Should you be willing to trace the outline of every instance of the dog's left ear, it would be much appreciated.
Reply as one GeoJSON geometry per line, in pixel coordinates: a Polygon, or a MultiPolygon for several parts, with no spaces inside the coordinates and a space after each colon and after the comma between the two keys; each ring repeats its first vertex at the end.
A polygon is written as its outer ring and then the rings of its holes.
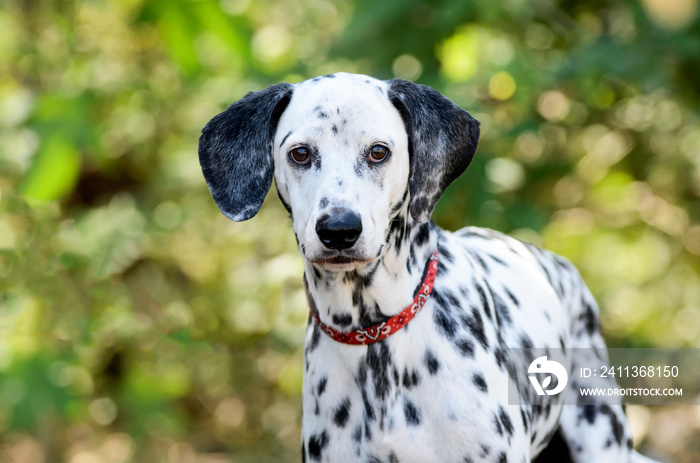
{"type": "Polygon", "coordinates": [[[230,106],[227,110],[216,116],[203,128],[199,143],[199,159],[206,182],[219,209],[231,220],[242,221],[251,218],[258,212],[271,185],[273,174],[272,143],[279,118],[290,101],[293,87],[289,84],[277,84],[257,92],[251,92],[230,106]]]}
{"type": "Polygon", "coordinates": [[[411,171],[409,181],[410,199],[410,213],[415,220],[422,223],[429,221],[435,206],[444,191],[466,168],[470,163],[476,150],[480,132],[479,123],[464,110],[430,87],[398,79],[394,79],[389,82],[389,98],[402,116],[408,136],[411,171]]]}

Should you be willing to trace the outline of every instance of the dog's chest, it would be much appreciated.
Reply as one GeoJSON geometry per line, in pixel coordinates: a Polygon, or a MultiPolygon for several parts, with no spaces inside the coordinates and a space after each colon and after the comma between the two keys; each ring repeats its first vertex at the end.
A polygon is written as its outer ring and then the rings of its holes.
{"type": "Polygon", "coordinates": [[[567,335],[561,304],[554,290],[528,262],[513,260],[512,251],[495,246],[490,249],[469,247],[451,237],[443,237],[440,271],[429,302],[410,324],[384,341],[366,346],[350,346],[337,343],[326,335],[312,322],[308,331],[304,387],[303,426],[311,461],[324,461],[323,455],[348,456],[347,461],[374,456],[402,461],[457,461],[478,449],[498,454],[517,441],[522,446],[529,446],[530,435],[518,408],[507,406],[508,373],[502,360],[506,347],[536,344],[554,346],[567,335]],[[479,436],[478,446],[473,442],[479,436]]]}
{"type": "MultiPolygon", "coordinates": [[[[475,353],[473,359],[465,359],[463,353],[436,339],[429,328],[414,324],[386,340],[366,347],[344,346],[339,349],[330,338],[321,338],[315,351],[307,354],[308,369],[305,376],[303,414],[305,435],[310,443],[309,452],[317,451],[317,456],[334,455],[333,461],[343,461],[338,455],[347,455],[347,461],[375,456],[385,462],[392,454],[400,461],[437,461],[454,459],[461,450],[455,443],[466,442],[469,436],[479,432],[481,417],[486,411],[497,410],[496,397],[505,395],[505,391],[498,391],[496,385],[507,385],[507,374],[497,369],[483,366],[493,364],[485,352],[475,353]],[[470,390],[477,392],[467,400],[464,392],[470,390]],[[489,395],[485,390],[486,384],[493,384],[489,395]],[[452,454],[447,459],[445,452],[452,454]]],[[[423,315],[428,315],[432,309],[427,307],[423,315]]]]}

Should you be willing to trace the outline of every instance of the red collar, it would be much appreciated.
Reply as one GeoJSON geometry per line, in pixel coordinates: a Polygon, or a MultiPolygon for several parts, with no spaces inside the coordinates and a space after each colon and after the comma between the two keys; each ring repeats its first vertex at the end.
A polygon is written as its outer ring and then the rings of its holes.
{"type": "Polygon", "coordinates": [[[307,288],[307,296],[310,307],[310,313],[323,331],[335,341],[352,345],[364,345],[373,343],[384,339],[398,331],[411,321],[423,307],[432,291],[437,273],[438,267],[438,251],[436,250],[431,257],[428,263],[428,270],[424,280],[412,303],[405,308],[398,314],[385,321],[370,327],[347,332],[341,332],[323,323],[319,317],[313,300],[307,288]]]}

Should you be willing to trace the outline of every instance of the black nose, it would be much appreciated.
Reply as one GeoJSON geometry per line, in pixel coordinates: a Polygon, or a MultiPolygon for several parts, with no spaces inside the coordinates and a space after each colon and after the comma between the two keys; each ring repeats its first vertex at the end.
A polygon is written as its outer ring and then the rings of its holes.
{"type": "Polygon", "coordinates": [[[327,248],[338,250],[350,248],[357,240],[362,231],[362,225],[360,216],[350,211],[343,209],[335,209],[329,214],[325,214],[319,218],[316,224],[315,229],[318,236],[321,241],[327,248]]]}

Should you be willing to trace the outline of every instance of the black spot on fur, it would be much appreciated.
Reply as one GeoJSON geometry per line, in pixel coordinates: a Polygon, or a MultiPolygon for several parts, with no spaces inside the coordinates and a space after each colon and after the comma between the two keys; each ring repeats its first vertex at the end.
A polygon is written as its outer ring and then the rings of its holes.
{"type": "Polygon", "coordinates": [[[371,443],[373,436],[371,427],[370,422],[369,420],[365,420],[364,425],[364,435],[367,441],[371,443]]]}
{"type": "Polygon", "coordinates": [[[349,418],[349,411],[351,404],[350,400],[346,397],[336,409],[334,413],[334,417],[333,420],[336,425],[342,428],[346,425],[349,418]]]}
{"type": "Polygon", "coordinates": [[[319,343],[321,334],[321,330],[319,328],[317,323],[312,319],[311,323],[313,323],[312,335],[311,340],[308,345],[306,351],[308,353],[313,352],[317,347],[319,343]]]}
{"type": "Polygon", "coordinates": [[[393,238],[393,244],[395,248],[395,252],[399,253],[403,244],[404,239],[407,228],[407,224],[405,219],[401,214],[391,220],[389,226],[385,241],[386,241],[387,245],[391,243],[393,238]]]}
{"type": "Polygon", "coordinates": [[[480,267],[484,270],[487,275],[490,274],[490,269],[486,262],[481,258],[478,254],[472,253],[472,257],[476,260],[480,267]]]}
{"type": "MultiPolygon", "coordinates": [[[[319,170],[320,170],[322,163],[321,155],[320,157],[318,151],[319,150],[312,150],[311,157],[311,165],[313,165],[314,169],[319,170]]],[[[294,165],[294,167],[303,167],[304,166],[300,166],[294,165]]]]}
{"type": "Polygon", "coordinates": [[[461,339],[463,340],[458,340],[455,344],[461,355],[468,357],[474,357],[474,345],[472,341],[465,339],[461,339]]]}
{"type": "MultiPolygon", "coordinates": [[[[400,200],[391,206],[391,211],[390,213],[391,217],[392,217],[399,212],[399,211],[405,203],[408,197],[408,191],[407,189],[404,193],[404,194],[400,200]]],[[[406,219],[400,218],[400,220],[404,220],[406,219]]]]}
{"type": "Polygon", "coordinates": [[[322,197],[319,203],[319,208],[322,209],[328,206],[329,202],[328,198],[326,197],[322,197]]]}
{"type": "Polygon", "coordinates": [[[309,451],[309,456],[312,460],[317,461],[321,461],[322,452],[327,445],[329,441],[328,436],[325,430],[321,433],[312,435],[309,439],[308,447],[309,451]]]}
{"type": "Polygon", "coordinates": [[[334,314],[332,317],[333,323],[334,323],[342,327],[346,327],[352,324],[352,318],[351,314],[347,313],[342,313],[340,314],[334,314]]]}
{"type": "Polygon", "coordinates": [[[448,271],[447,265],[446,265],[444,260],[439,260],[438,265],[438,274],[443,275],[447,273],[448,271]]]}
{"type": "Polygon", "coordinates": [[[545,275],[550,285],[554,286],[552,278],[548,270],[543,262],[538,259],[539,264],[545,275]]]}
{"type": "Polygon", "coordinates": [[[485,334],[483,320],[480,312],[478,308],[472,308],[472,312],[471,317],[466,314],[462,315],[461,319],[463,324],[471,333],[485,350],[489,348],[489,344],[485,334]]]}
{"type": "Polygon", "coordinates": [[[424,360],[430,374],[435,375],[438,371],[440,367],[440,364],[438,360],[429,348],[425,353],[424,360]]]}
{"type": "Polygon", "coordinates": [[[475,286],[479,295],[482,306],[486,315],[489,319],[492,319],[490,304],[489,303],[484,290],[481,286],[475,283],[475,286]]]}
{"type": "MultiPolygon", "coordinates": [[[[424,245],[428,242],[430,235],[430,226],[429,222],[421,224],[417,228],[417,232],[414,241],[415,244],[420,247],[424,245]]],[[[439,249],[440,258],[444,257],[443,256],[443,251],[439,249]]],[[[404,198],[405,201],[405,195],[404,198]]]]}
{"type": "Polygon", "coordinates": [[[498,463],[508,463],[508,460],[506,455],[504,451],[499,454],[498,463]]]}
{"type": "Polygon", "coordinates": [[[600,406],[600,413],[604,415],[608,416],[610,423],[613,435],[618,445],[621,445],[624,435],[624,424],[620,422],[617,416],[614,412],[609,406],[604,404],[600,406]]]}
{"type": "Polygon", "coordinates": [[[579,407],[579,416],[586,420],[590,424],[594,424],[597,414],[597,407],[594,405],[583,405],[579,407]]]}
{"type": "Polygon", "coordinates": [[[480,448],[479,457],[483,459],[484,458],[489,455],[490,451],[491,450],[489,446],[484,444],[480,444],[479,447],[480,448]]]}
{"type": "Polygon", "coordinates": [[[434,321],[436,324],[440,333],[450,339],[454,337],[456,331],[456,327],[453,319],[443,310],[435,310],[434,313],[434,321]]]}
{"type": "Polygon", "coordinates": [[[333,124],[331,129],[333,134],[336,135],[338,134],[338,129],[337,125],[333,124]]]}
{"type": "Polygon", "coordinates": [[[524,409],[522,407],[520,411],[524,430],[527,431],[529,427],[529,421],[526,413],[524,409]]]}
{"type": "Polygon", "coordinates": [[[363,161],[358,161],[354,166],[354,172],[357,177],[362,178],[364,175],[365,169],[367,168],[366,163],[365,165],[363,161]]]}
{"type": "Polygon", "coordinates": [[[493,417],[493,421],[495,428],[496,431],[498,435],[503,436],[504,434],[503,428],[498,416],[494,415],[493,417]]]}
{"type": "Polygon", "coordinates": [[[415,406],[407,397],[404,401],[404,413],[407,424],[412,426],[416,426],[420,424],[421,418],[419,410],[415,406]]]}
{"type": "Polygon", "coordinates": [[[520,307],[520,303],[516,296],[510,291],[509,292],[508,288],[504,288],[504,290],[507,296],[509,297],[516,307],[520,307]]]}
{"type": "Polygon", "coordinates": [[[502,369],[506,368],[507,359],[507,355],[506,351],[502,348],[501,347],[497,347],[494,351],[494,357],[498,366],[502,369]]]}
{"type": "Polygon", "coordinates": [[[409,389],[419,384],[420,380],[420,374],[415,370],[411,370],[410,374],[407,368],[404,370],[402,383],[405,388],[409,389]]]}
{"type": "Polygon", "coordinates": [[[454,261],[454,257],[447,247],[443,246],[439,246],[439,250],[440,258],[445,260],[446,262],[453,263],[454,261]]]}
{"type": "Polygon", "coordinates": [[[446,290],[441,291],[441,295],[442,293],[450,308],[454,308],[461,309],[461,303],[458,297],[455,296],[453,292],[446,290]]]}
{"type": "Polygon", "coordinates": [[[318,385],[317,386],[317,393],[319,397],[324,393],[326,388],[327,382],[327,376],[323,376],[319,381],[318,385]]]}
{"type": "Polygon", "coordinates": [[[588,335],[592,335],[598,331],[598,321],[595,313],[591,305],[584,302],[585,306],[584,310],[579,317],[579,321],[583,323],[585,328],[588,335]]]}
{"type": "MultiPolygon", "coordinates": [[[[409,273],[413,273],[413,269],[417,267],[418,265],[417,259],[415,251],[415,247],[412,243],[409,250],[409,257],[406,263],[406,271],[409,273]]],[[[420,282],[415,289],[413,294],[414,298],[418,290],[419,291],[422,284],[420,282]]]]}
{"type": "Polygon", "coordinates": [[[367,368],[365,364],[361,364],[357,381],[361,386],[361,393],[363,402],[365,418],[365,425],[366,429],[369,425],[368,422],[375,420],[375,414],[374,409],[368,395],[367,388],[364,386],[367,379],[367,368]]]}
{"type": "Polygon", "coordinates": [[[375,394],[376,397],[381,400],[387,396],[391,385],[389,375],[390,371],[389,368],[392,362],[390,350],[387,343],[375,343],[367,346],[367,351],[366,362],[368,369],[372,372],[375,394]]]}
{"type": "Polygon", "coordinates": [[[498,294],[493,292],[490,287],[487,287],[488,291],[489,291],[495,306],[496,310],[496,314],[499,325],[508,324],[512,324],[512,319],[510,314],[510,310],[498,294]]]}
{"type": "Polygon", "coordinates": [[[499,419],[506,433],[510,436],[512,436],[514,432],[514,429],[509,415],[503,407],[499,407],[499,419]]]}
{"type": "Polygon", "coordinates": [[[357,307],[361,307],[364,303],[362,294],[362,290],[363,288],[359,285],[357,285],[354,289],[351,297],[353,306],[357,307]]]}
{"type": "Polygon", "coordinates": [[[473,381],[477,388],[483,392],[488,392],[488,386],[484,378],[481,374],[477,373],[473,375],[473,381]]]}
{"type": "Polygon", "coordinates": [[[352,436],[351,436],[353,441],[357,444],[361,443],[362,437],[362,426],[358,424],[353,431],[352,436]]]}

